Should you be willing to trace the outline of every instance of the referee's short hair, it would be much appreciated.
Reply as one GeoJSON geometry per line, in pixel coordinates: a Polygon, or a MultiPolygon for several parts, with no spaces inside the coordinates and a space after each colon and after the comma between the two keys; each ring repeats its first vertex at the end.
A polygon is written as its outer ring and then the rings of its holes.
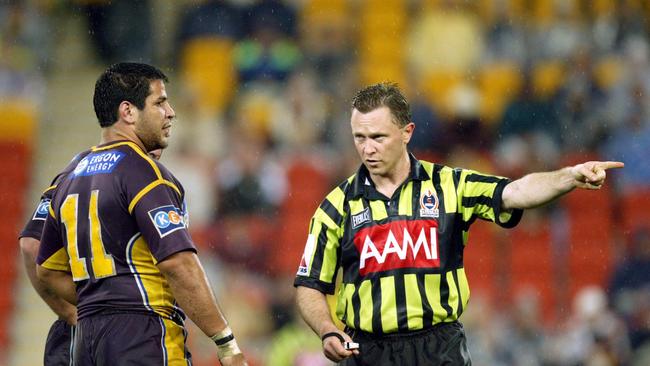
{"type": "Polygon", "coordinates": [[[145,108],[145,100],[150,93],[150,82],[157,80],[161,80],[168,83],[168,78],[162,71],[151,65],[140,63],[133,63],[125,62],[114,64],[102,73],[96,82],[95,87],[93,101],[94,109],[99,123],[101,127],[108,127],[114,124],[118,119],[118,112],[119,106],[123,101],[127,101],[131,103],[141,110],[145,108]]]}
{"type": "Polygon", "coordinates": [[[383,106],[388,107],[393,116],[393,120],[399,127],[403,127],[411,122],[411,118],[410,107],[408,102],[396,83],[384,82],[368,86],[358,91],[352,100],[352,108],[357,110],[363,113],[367,113],[383,106]]]}

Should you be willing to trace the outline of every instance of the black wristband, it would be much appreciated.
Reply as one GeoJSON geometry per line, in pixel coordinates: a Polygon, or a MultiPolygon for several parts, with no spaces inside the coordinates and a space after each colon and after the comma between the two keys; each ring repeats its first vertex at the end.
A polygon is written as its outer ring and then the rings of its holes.
{"type": "Polygon", "coordinates": [[[322,341],[329,337],[335,337],[339,339],[341,343],[345,342],[345,340],[341,334],[337,332],[331,332],[324,334],[321,338],[322,341]]]}
{"type": "Polygon", "coordinates": [[[214,341],[217,346],[220,346],[229,342],[234,339],[234,336],[231,332],[231,334],[225,337],[215,340],[214,341]]]}

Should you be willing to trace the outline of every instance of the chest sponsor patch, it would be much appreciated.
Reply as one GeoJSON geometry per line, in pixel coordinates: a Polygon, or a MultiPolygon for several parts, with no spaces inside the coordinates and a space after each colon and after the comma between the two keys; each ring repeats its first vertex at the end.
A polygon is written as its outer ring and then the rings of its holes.
{"type": "Polygon", "coordinates": [[[166,205],[153,209],[148,212],[149,216],[157,230],[161,238],[175,231],[187,228],[186,227],[185,220],[185,216],[181,211],[181,210],[172,205],[166,205]]]}
{"type": "Polygon", "coordinates": [[[427,190],[421,194],[420,201],[420,217],[426,217],[439,218],[439,211],[438,207],[439,205],[439,201],[435,191],[427,190]]]}
{"type": "Polygon", "coordinates": [[[356,234],[353,240],[355,246],[359,254],[359,273],[363,276],[371,273],[402,268],[436,268],[440,266],[439,248],[437,241],[437,220],[410,220],[408,221],[396,221],[361,229],[356,234]]]}
{"type": "Polygon", "coordinates": [[[46,220],[48,213],[50,205],[50,199],[42,199],[39,204],[33,215],[32,220],[46,220]]]}
{"type": "Polygon", "coordinates": [[[124,157],[125,153],[114,151],[105,151],[107,152],[92,153],[82,159],[77,165],[73,172],[74,177],[111,173],[124,157]]]}

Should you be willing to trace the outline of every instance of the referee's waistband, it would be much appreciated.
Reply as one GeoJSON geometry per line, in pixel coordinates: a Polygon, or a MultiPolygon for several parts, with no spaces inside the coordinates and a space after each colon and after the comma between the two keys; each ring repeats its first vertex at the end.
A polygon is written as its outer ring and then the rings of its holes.
{"type": "Polygon", "coordinates": [[[403,332],[387,333],[376,334],[354,329],[347,327],[345,328],[345,332],[353,338],[353,340],[357,342],[383,340],[381,341],[401,340],[420,337],[424,335],[442,330],[451,326],[456,327],[462,327],[456,319],[455,321],[447,322],[437,323],[426,329],[403,332]]]}

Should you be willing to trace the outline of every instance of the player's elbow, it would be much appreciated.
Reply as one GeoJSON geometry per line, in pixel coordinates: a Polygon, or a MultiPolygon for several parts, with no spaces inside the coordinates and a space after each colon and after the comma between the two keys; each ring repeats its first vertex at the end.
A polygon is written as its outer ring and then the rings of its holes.
{"type": "Polygon", "coordinates": [[[40,265],[37,265],[36,271],[37,273],[37,277],[41,282],[45,284],[52,279],[52,271],[45,268],[40,265]]]}
{"type": "Polygon", "coordinates": [[[19,240],[20,249],[23,256],[35,259],[37,256],[40,245],[40,241],[36,239],[29,237],[21,237],[19,240]]]}
{"type": "Polygon", "coordinates": [[[174,281],[189,278],[193,278],[197,275],[201,275],[201,265],[195,253],[191,251],[181,251],[183,252],[174,253],[157,264],[157,266],[163,275],[169,280],[174,281]]]}

